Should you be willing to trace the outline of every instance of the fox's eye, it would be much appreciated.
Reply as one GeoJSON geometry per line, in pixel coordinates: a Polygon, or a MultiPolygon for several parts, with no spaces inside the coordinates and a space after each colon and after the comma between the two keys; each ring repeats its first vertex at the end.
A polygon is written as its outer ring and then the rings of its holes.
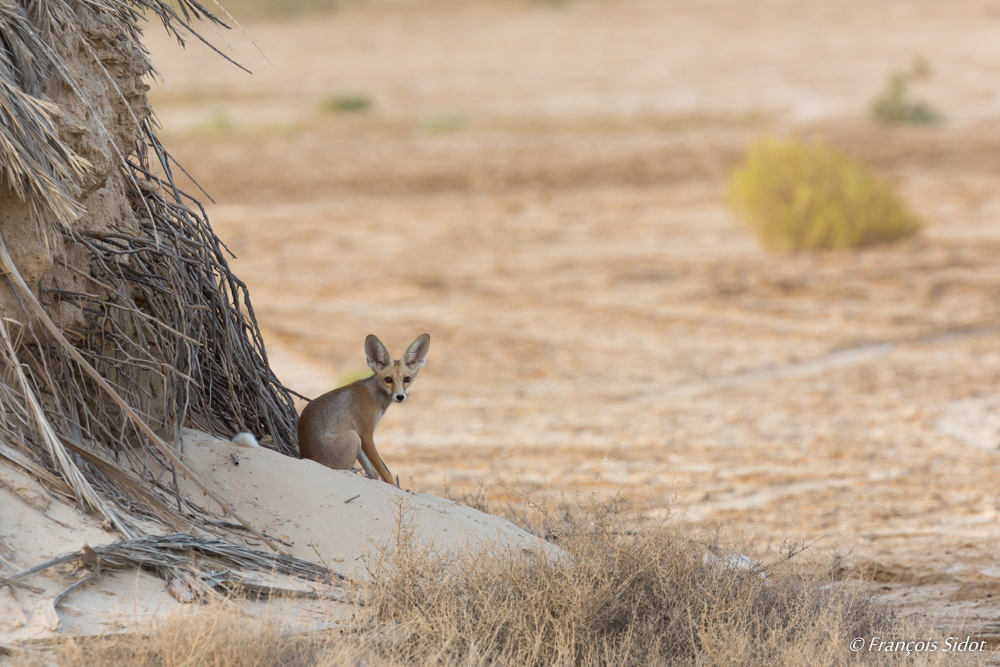
{"type": "Polygon", "coordinates": [[[392,378],[390,377],[385,377],[383,381],[387,384],[392,384],[392,378]]]}
{"type": "Polygon", "coordinates": [[[411,378],[409,377],[405,377],[404,379],[404,383],[407,383],[411,382],[411,378]]]}

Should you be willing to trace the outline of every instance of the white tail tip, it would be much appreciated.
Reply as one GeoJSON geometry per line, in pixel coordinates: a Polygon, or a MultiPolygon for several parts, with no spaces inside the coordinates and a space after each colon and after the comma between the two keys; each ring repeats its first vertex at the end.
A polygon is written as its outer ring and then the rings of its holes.
{"type": "Polygon", "coordinates": [[[250,448],[259,448],[260,445],[253,434],[247,433],[240,433],[232,438],[232,442],[240,446],[250,448]]]}

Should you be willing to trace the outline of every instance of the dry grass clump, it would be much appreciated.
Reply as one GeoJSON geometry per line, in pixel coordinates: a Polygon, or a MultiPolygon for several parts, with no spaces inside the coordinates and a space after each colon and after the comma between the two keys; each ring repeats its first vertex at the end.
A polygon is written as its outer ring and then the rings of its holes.
{"type": "Polygon", "coordinates": [[[55,664],[61,667],[92,667],[96,666],[135,667],[253,667],[303,666],[319,664],[321,644],[314,637],[290,634],[277,618],[254,618],[216,602],[205,606],[189,607],[169,615],[152,626],[146,635],[112,635],[86,640],[71,641],[59,647],[57,656],[35,653],[23,656],[14,664],[18,667],[40,667],[55,664]]]}
{"type": "MultiPolygon", "coordinates": [[[[891,636],[903,629],[888,608],[878,603],[861,582],[839,582],[786,559],[770,566],[758,566],[728,548],[694,539],[674,522],[639,523],[623,506],[592,507],[585,513],[568,511],[553,520],[536,522],[559,548],[528,552],[515,545],[489,545],[462,554],[441,555],[412,541],[412,533],[402,526],[394,544],[384,545],[370,566],[373,579],[366,592],[366,614],[371,614],[379,630],[365,634],[366,651],[401,664],[574,666],[601,665],[839,665],[857,662],[847,645],[854,637],[891,636]]],[[[900,656],[860,655],[866,664],[903,664],[900,656]]],[[[906,664],[933,664],[935,655],[925,663],[922,656],[906,664]]]]}
{"type": "Polygon", "coordinates": [[[902,202],[889,185],[876,177],[864,166],[823,146],[765,139],[755,142],[748,147],[745,165],[734,172],[731,181],[731,201],[766,247],[778,250],[807,250],[856,248],[895,241],[915,234],[921,229],[921,222],[902,202]]]}
{"type": "Polygon", "coordinates": [[[255,619],[220,606],[190,608],[163,621],[145,637],[104,638],[64,648],[57,662],[67,667],[110,663],[123,667],[251,667],[333,665],[549,666],[628,665],[916,665],[943,664],[950,654],[854,653],[848,647],[853,637],[927,638],[927,630],[903,626],[860,582],[837,582],[787,558],[767,566],[754,566],[734,552],[693,539],[671,522],[638,525],[626,510],[614,505],[538,521],[558,546],[528,552],[514,545],[488,545],[458,553],[443,554],[416,542],[404,516],[393,542],[378,546],[367,560],[372,579],[356,590],[357,599],[362,602],[348,628],[307,632],[291,632],[276,618],[255,619]]]}

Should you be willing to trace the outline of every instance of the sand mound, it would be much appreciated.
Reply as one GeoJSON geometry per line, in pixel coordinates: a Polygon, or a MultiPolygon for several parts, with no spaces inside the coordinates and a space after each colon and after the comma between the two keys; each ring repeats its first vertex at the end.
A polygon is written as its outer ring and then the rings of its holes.
{"type": "MultiPolygon", "coordinates": [[[[184,459],[196,474],[258,529],[283,542],[283,548],[300,559],[324,562],[329,568],[352,579],[365,578],[364,555],[373,545],[391,540],[402,520],[414,529],[418,540],[446,549],[489,542],[502,546],[545,547],[545,543],[507,522],[443,498],[404,491],[352,473],[327,469],[312,461],[294,459],[263,448],[247,448],[188,429],[183,434],[184,459]]],[[[148,573],[136,570],[106,573],[68,595],[56,611],[51,601],[82,576],[68,568],[53,568],[21,580],[27,587],[0,586],[0,645],[50,638],[59,633],[81,635],[128,630],[146,623],[153,615],[168,612],[180,603],[167,591],[167,583],[148,573]]],[[[81,514],[64,500],[53,496],[9,459],[0,454],[0,576],[7,576],[67,553],[108,544],[121,538],[90,516],[81,514]]],[[[285,605],[305,622],[311,617],[347,616],[347,606],[294,601],[285,605]]],[[[194,502],[218,512],[206,495],[187,480],[180,478],[181,491],[194,502]]],[[[316,587],[287,579],[280,585],[304,589],[316,587]]],[[[231,520],[219,511],[216,518],[219,522],[231,520]]],[[[265,548],[250,539],[248,545],[265,548]]],[[[256,603],[246,602],[252,613],[256,603]]],[[[260,580],[259,572],[247,575],[260,580]]]]}
{"type": "MultiPolygon", "coordinates": [[[[446,549],[466,543],[488,540],[523,542],[526,547],[540,545],[539,540],[504,520],[487,515],[450,500],[427,494],[410,492],[349,472],[328,469],[313,461],[293,459],[263,448],[246,448],[187,429],[184,433],[185,457],[192,469],[251,523],[266,534],[291,543],[287,550],[293,555],[306,560],[319,560],[341,574],[356,576],[360,563],[359,559],[369,539],[379,542],[396,530],[401,512],[414,526],[421,541],[446,549]]],[[[207,496],[193,486],[185,489],[182,481],[182,491],[197,502],[199,498],[207,503],[207,496]]]]}

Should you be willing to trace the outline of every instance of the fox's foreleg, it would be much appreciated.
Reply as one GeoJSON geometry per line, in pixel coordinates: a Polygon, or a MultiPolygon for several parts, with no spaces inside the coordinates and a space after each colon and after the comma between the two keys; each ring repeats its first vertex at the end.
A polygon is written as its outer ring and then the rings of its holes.
{"type": "Polygon", "coordinates": [[[366,457],[369,463],[384,482],[395,485],[395,483],[390,472],[378,453],[373,440],[371,439],[362,439],[361,451],[358,458],[362,461],[362,465],[364,468],[364,461],[361,457],[366,457]]]}
{"type": "Polygon", "coordinates": [[[369,478],[375,480],[380,479],[374,468],[362,449],[359,449],[358,456],[358,460],[369,478]]]}

